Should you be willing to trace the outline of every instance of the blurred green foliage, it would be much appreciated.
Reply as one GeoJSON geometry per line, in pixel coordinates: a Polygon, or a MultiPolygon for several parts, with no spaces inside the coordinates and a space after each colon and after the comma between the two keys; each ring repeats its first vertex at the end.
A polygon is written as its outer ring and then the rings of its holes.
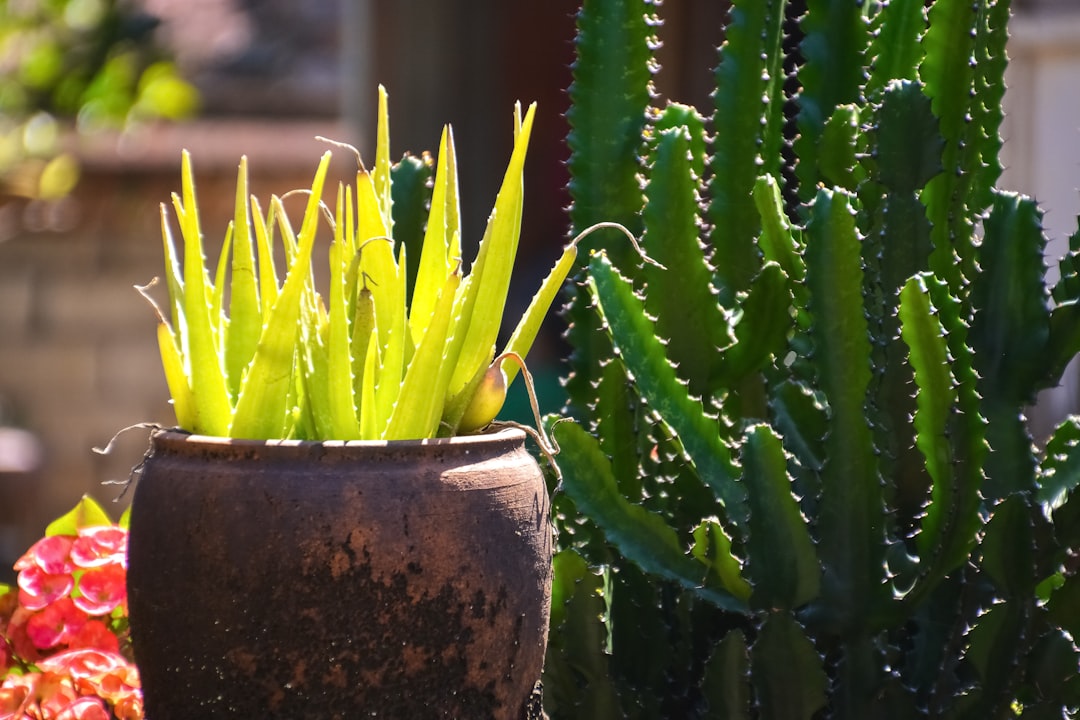
{"type": "Polygon", "coordinates": [[[0,189],[4,194],[53,200],[68,193],[78,180],[78,162],[62,145],[63,129],[71,123],[79,133],[125,128],[136,122],[155,119],[179,119],[192,115],[198,108],[198,92],[183,78],[165,51],[154,43],[153,34],[159,21],[123,0],[0,0],[0,189]]]}

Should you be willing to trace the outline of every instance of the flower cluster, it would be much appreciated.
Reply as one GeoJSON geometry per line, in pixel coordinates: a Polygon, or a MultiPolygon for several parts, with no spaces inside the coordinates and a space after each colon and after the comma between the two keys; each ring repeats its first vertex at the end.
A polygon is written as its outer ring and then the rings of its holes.
{"type": "Polygon", "coordinates": [[[79,524],[88,518],[99,522],[104,514],[86,498],[76,510],[50,526],[50,531],[16,562],[17,588],[0,585],[0,720],[135,720],[143,717],[139,678],[131,659],[127,625],[126,568],[127,530],[119,524],[79,524]]]}

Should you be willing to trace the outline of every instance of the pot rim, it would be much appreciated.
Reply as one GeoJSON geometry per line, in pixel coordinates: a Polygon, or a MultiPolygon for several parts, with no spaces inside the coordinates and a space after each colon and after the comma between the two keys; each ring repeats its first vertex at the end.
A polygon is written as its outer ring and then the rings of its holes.
{"type": "Polygon", "coordinates": [[[262,440],[197,434],[175,427],[155,429],[151,435],[152,440],[173,443],[196,443],[214,446],[244,448],[315,448],[380,448],[445,447],[470,446],[519,442],[524,442],[526,434],[523,430],[513,427],[503,427],[494,431],[468,435],[460,435],[447,438],[436,438],[401,440],[317,440],[271,439],[262,440]]]}

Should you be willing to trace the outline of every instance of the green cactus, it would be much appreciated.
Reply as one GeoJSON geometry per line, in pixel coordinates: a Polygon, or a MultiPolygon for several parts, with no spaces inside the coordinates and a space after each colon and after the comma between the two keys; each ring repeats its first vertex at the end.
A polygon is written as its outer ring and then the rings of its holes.
{"type": "Polygon", "coordinates": [[[547,713],[559,718],[1058,718],[1080,710],[1080,418],[1067,418],[1039,450],[1022,414],[1039,390],[1055,385],[1080,344],[1080,230],[1073,236],[1056,284],[1048,288],[1041,214],[1034,201],[996,189],[1008,0],[897,0],[857,3],[841,0],[733,0],[718,67],[712,118],[686,106],[648,107],[657,8],[643,0],[585,0],[580,15],[570,119],[572,222],[576,231],[598,220],[623,221],[661,267],[593,248],[564,311],[573,349],[567,386],[572,422],[555,426],[565,490],[553,498],[559,541],[545,687],[547,713]],[[782,75],[793,66],[799,92],[786,95],[782,75]],[[797,26],[797,44],[783,34],[797,26]]]}

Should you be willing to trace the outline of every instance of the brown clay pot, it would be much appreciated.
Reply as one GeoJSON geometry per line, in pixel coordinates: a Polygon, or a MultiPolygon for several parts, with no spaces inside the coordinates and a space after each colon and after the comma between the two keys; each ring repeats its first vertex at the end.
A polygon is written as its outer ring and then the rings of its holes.
{"type": "Polygon", "coordinates": [[[524,446],[524,433],[513,430],[487,435],[428,441],[323,443],[239,441],[166,432],[156,433],[134,496],[131,515],[128,579],[130,624],[150,720],[201,717],[254,718],[539,718],[534,688],[542,670],[550,605],[551,535],[548,498],[541,471],[524,446]]]}

